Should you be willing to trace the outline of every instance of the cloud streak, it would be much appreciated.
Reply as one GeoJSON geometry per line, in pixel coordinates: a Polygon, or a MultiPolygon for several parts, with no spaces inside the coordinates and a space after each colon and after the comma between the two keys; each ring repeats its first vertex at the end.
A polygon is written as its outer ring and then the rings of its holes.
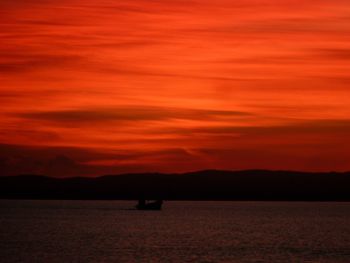
{"type": "Polygon", "coordinates": [[[90,122],[123,121],[144,121],[176,119],[193,120],[215,120],[219,118],[249,117],[251,114],[244,112],[235,111],[213,110],[192,109],[180,108],[159,107],[145,106],[130,106],[128,107],[120,107],[108,109],[104,108],[98,109],[77,109],[56,111],[38,112],[29,112],[14,114],[18,117],[36,120],[42,120],[52,122],[64,123],[90,122]]]}

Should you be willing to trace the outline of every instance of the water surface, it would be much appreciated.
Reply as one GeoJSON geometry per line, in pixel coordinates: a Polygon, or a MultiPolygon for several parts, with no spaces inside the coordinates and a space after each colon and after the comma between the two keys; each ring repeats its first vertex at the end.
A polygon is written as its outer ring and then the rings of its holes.
{"type": "Polygon", "coordinates": [[[145,211],[127,210],[134,206],[135,202],[123,201],[44,201],[0,200],[0,262],[7,262],[345,262],[350,262],[350,203],[261,202],[165,202],[163,211],[145,211]]]}

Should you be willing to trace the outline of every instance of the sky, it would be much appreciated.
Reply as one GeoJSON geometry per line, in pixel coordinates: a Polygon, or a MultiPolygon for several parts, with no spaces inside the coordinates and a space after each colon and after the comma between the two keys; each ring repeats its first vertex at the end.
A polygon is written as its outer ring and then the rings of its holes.
{"type": "Polygon", "coordinates": [[[181,172],[206,169],[223,169],[227,170],[258,169],[320,171],[350,171],[350,2],[345,0],[153,0],[0,0],[0,159],[1,175],[26,173],[45,174],[58,177],[137,172],[181,172]]]}

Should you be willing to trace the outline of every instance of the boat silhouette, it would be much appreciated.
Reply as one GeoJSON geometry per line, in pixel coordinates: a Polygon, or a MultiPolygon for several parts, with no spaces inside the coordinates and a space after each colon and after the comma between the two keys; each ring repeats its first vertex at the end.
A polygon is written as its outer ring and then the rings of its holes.
{"type": "Polygon", "coordinates": [[[161,210],[163,202],[164,201],[160,199],[155,201],[148,202],[147,200],[143,199],[139,199],[137,206],[136,204],[136,209],[141,210],[161,210]]]}

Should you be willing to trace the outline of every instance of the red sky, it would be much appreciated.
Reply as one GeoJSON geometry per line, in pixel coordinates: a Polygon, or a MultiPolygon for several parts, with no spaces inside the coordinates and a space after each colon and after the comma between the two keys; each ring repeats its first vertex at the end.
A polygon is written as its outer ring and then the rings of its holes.
{"type": "Polygon", "coordinates": [[[4,174],[27,173],[43,173],[56,176],[89,175],[143,171],[176,172],[204,169],[285,169],[311,171],[350,170],[350,4],[348,0],[197,0],[122,0],[1,0],[0,6],[0,164],[4,174]]]}

